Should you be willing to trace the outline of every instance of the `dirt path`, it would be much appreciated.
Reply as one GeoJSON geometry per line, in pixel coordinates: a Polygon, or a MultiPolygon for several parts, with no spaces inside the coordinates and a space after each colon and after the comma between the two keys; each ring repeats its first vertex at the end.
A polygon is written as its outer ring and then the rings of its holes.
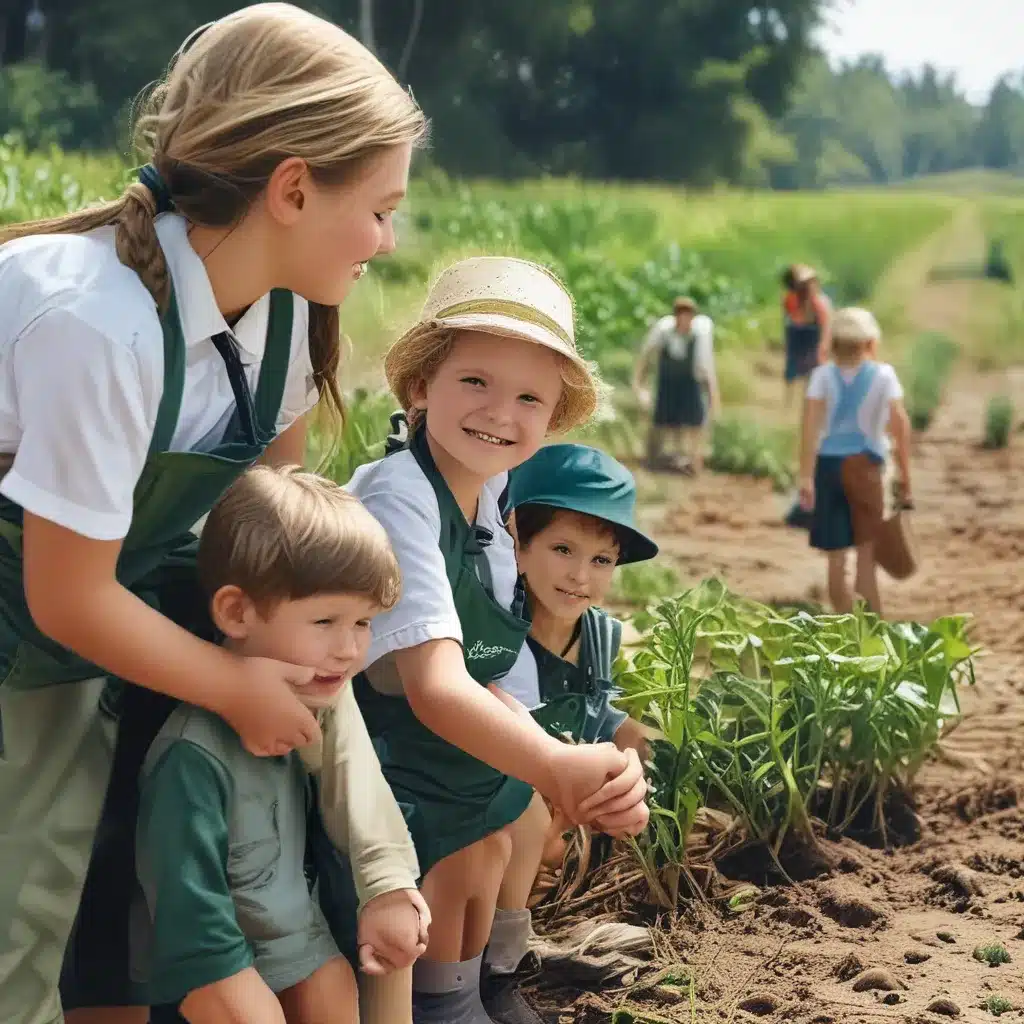
{"type": "MultiPolygon", "coordinates": [[[[964,367],[957,375],[931,429],[917,440],[914,456],[915,531],[924,565],[910,582],[884,584],[883,597],[890,616],[920,620],[958,611],[976,616],[975,639],[987,647],[978,664],[978,685],[965,696],[963,721],[921,776],[921,840],[891,854],[850,843],[839,871],[799,887],[768,889],[754,909],[737,917],[691,906],[672,934],[681,974],[695,970],[695,1001],[673,1006],[638,998],[644,1014],[635,1021],[787,1021],[820,1024],[890,1021],[920,1024],[951,1018],[980,1022],[993,1019],[981,1001],[999,993],[1024,1008],[1024,761],[1024,494],[1024,438],[1003,452],[982,451],[978,445],[991,382],[964,367]],[[973,958],[975,946],[1002,941],[1013,962],[993,969],[973,958]]],[[[711,475],[694,482],[640,479],[641,490],[666,492],[667,500],[645,510],[649,525],[686,583],[715,573],[744,595],[771,601],[821,600],[824,565],[807,547],[806,535],[779,524],[786,501],[761,482],[711,475]]],[[[971,311],[979,282],[929,282],[926,273],[936,259],[970,259],[983,241],[970,213],[956,219],[944,234],[894,268],[881,292],[892,296],[897,285],[904,295],[908,329],[943,328],[969,345],[971,311]]],[[[592,996],[550,1020],[606,1024],[614,1000],[592,996]]],[[[999,387],[1009,385],[1018,408],[1024,407],[1024,373],[1000,375],[999,387]]]]}

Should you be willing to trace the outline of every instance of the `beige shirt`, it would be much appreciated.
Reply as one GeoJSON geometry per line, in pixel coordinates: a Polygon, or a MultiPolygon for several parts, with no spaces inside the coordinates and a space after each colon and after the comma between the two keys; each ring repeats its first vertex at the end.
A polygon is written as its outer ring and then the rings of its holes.
{"type": "Polygon", "coordinates": [[[343,688],[336,704],[318,714],[323,736],[323,747],[308,747],[302,750],[303,759],[312,772],[319,775],[320,810],[325,829],[333,844],[350,857],[360,912],[371,899],[393,891],[415,888],[420,873],[417,856],[403,816],[386,781],[350,684],[343,688]]]}

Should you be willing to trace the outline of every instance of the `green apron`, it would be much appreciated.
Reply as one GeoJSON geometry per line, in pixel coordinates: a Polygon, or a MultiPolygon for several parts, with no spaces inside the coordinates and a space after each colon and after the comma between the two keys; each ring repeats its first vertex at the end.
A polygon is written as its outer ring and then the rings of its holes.
{"type": "Polygon", "coordinates": [[[611,681],[612,667],[620,645],[622,629],[621,622],[597,608],[591,608],[582,616],[579,663],[573,664],[556,655],[530,637],[528,641],[536,662],[541,705],[532,712],[533,716],[552,736],[559,737],[568,735],[576,742],[597,742],[610,740],[626,715],[609,704],[615,690],[611,681]]]}
{"type": "MultiPolygon", "coordinates": [[[[22,508],[0,498],[0,852],[0,1019],[7,1024],[48,1024],[62,1019],[58,985],[64,949],[76,914],[114,759],[117,709],[126,686],[38,632],[27,608],[22,581],[22,508]]],[[[209,452],[169,452],[183,397],[186,351],[175,297],[163,319],[164,384],[148,458],[134,491],[133,518],[116,567],[119,582],[183,626],[198,628],[207,618],[193,569],[197,539],[190,531],[234,479],[257,460],[273,438],[290,360],[294,297],[290,292],[275,291],[271,297],[267,344],[255,397],[250,394],[237,354],[222,347],[234,345],[225,335],[214,340],[225,356],[238,408],[222,443],[209,452]]]]}
{"type": "MultiPolygon", "coordinates": [[[[437,736],[418,721],[404,696],[381,695],[362,673],[354,681],[355,693],[386,777],[407,820],[423,874],[441,860],[517,820],[533,798],[530,785],[499,772],[437,736]]],[[[437,499],[442,525],[438,540],[462,629],[466,668],[473,679],[485,686],[506,674],[515,663],[529,628],[523,584],[519,581],[511,611],[495,601],[484,548],[491,539],[486,530],[468,524],[429,452],[425,430],[414,430],[407,445],[432,486],[437,499]]]]}

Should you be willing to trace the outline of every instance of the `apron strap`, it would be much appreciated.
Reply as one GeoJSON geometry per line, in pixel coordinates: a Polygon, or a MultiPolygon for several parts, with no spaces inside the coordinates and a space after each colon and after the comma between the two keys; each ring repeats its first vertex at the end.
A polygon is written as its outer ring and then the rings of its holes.
{"type": "Polygon", "coordinates": [[[603,682],[610,682],[613,662],[621,642],[622,624],[619,620],[596,608],[590,608],[584,616],[583,627],[583,646],[587,652],[586,663],[588,687],[593,691],[603,682]]]}
{"type": "Polygon", "coordinates": [[[172,287],[168,308],[161,320],[164,358],[163,387],[148,456],[169,451],[178,420],[183,396],[185,378],[185,346],[176,296],[172,287]]]}
{"type": "Polygon", "coordinates": [[[271,292],[266,345],[254,401],[257,422],[265,435],[272,437],[276,434],[276,427],[281,408],[291,357],[291,343],[294,319],[294,295],[290,290],[276,289],[271,292]]]}

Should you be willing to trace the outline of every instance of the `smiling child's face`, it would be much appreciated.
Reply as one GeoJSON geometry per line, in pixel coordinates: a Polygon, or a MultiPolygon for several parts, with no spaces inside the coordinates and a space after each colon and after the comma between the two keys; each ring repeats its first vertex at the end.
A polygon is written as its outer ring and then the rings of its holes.
{"type": "Polygon", "coordinates": [[[370,621],[380,610],[372,599],[358,594],[322,594],[294,600],[280,600],[262,611],[242,595],[239,600],[244,603],[232,624],[231,647],[245,656],[270,658],[317,670],[313,681],[303,686],[293,686],[293,690],[307,708],[315,710],[331,706],[336,702],[343,687],[364,667],[371,639],[370,621]]]}
{"type": "Polygon", "coordinates": [[[558,510],[549,524],[518,550],[518,563],[534,602],[539,603],[549,615],[559,620],[575,622],[592,605],[600,605],[607,595],[620,552],[614,532],[607,524],[596,518],[565,510],[558,510]]]}
{"type": "Polygon", "coordinates": [[[470,473],[485,479],[518,466],[529,459],[541,447],[562,392],[563,385],[558,354],[543,346],[518,339],[464,330],[455,337],[451,351],[432,378],[424,384],[415,404],[427,414],[427,428],[433,440],[470,473]]]}

